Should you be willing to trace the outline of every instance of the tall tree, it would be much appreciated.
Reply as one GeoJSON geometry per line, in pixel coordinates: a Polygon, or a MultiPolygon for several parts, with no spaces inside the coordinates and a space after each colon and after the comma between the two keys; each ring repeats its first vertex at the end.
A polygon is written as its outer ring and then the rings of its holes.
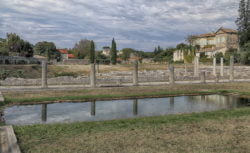
{"type": "Polygon", "coordinates": [[[250,29],[249,25],[250,27],[249,20],[250,20],[249,13],[250,9],[249,11],[250,3],[249,5],[249,0],[245,1],[247,0],[240,0],[238,12],[239,12],[239,15],[236,21],[236,25],[238,26],[239,38],[239,43],[240,47],[244,46],[244,45],[248,40],[250,36],[248,36],[248,33],[250,29]]]}
{"type": "Polygon", "coordinates": [[[81,40],[77,43],[75,45],[73,49],[74,53],[78,58],[79,59],[83,59],[88,56],[90,52],[89,52],[91,45],[91,40],[83,39],[81,40]]]}
{"type": "Polygon", "coordinates": [[[55,44],[52,42],[42,41],[44,42],[39,42],[35,45],[34,49],[36,54],[41,55],[48,57],[49,61],[51,59],[58,59],[60,55],[60,54],[57,50],[55,44]]]}
{"type": "Polygon", "coordinates": [[[111,48],[111,53],[110,51],[111,57],[111,62],[114,66],[117,62],[117,48],[116,43],[114,38],[113,37],[111,48]]]}
{"type": "Polygon", "coordinates": [[[89,55],[90,59],[90,63],[92,64],[95,63],[95,45],[93,40],[91,40],[90,51],[90,57],[89,55]]]}
{"type": "Polygon", "coordinates": [[[33,55],[33,45],[31,44],[27,41],[25,41],[18,36],[17,34],[13,33],[7,33],[6,43],[8,50],[11,56],[12,55],[17,56],[21,56],[32,57],[33,55]]]}

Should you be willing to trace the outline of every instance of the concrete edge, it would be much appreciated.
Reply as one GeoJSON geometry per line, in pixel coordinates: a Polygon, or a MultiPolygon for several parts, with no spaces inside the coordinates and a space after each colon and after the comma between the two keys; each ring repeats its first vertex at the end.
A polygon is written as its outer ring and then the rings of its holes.
{"type": "Polygon", "coordinates": [[[3,153],[21,153],[19,146],[17,143],[17,140],[12,126],[2,126],[1,128],[0,126],[1,138],[0,151],[3,153]]]}

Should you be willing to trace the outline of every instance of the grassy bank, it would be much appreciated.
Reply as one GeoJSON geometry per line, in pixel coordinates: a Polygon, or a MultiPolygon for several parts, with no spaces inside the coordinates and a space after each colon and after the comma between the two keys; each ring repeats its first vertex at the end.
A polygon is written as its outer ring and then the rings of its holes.
{"type": "Polygon", "coordinates": [[[161,86],[144,86],[132,87],[110,88],[84,89],[79,90],[49,91],[44,90],[40,91],[28,91],[24,92],[20,91],[14,92],[8,91],[10,92],[3,92],[6,102],[6,104],[24,104],[39,103],[50,102],[73,101],[78,101],[101,100],[111,99],[132,98],[157,97],[168,96],[200,94],[206,94],[227,93],[231,93],[249,96],[250,87],[250,83],[230,83],[228,84],[207,84],[185,85],[161,86]]]}
{"type": "MultiPolygon", "coordinates": [[[[178,115],[171,115],[154,117],[120,120],[95,122],[63,124],[38,125],[26,126],[16,126],[14,127],[22,152],[42,152],[46,153],[63,152],[80,152],[103,153],[131,153],[178,152],[238,152],[248,152],[250,149],[250,108],[242,108],[233,110],[223,110],[214,112],[198,113],[178,115]]],[[[23,92],[19,91],[11,92],[11,91],[2,93],[6,99],[6,103],[11,104],[38,103],[52,101],[72,101],[76,100],[85,101],[97,99],[108,99],[161,96],[191,94],[215,94],[213,93],[236,94],[248,97],[250,96],[250,83],[229,83],[225,84],[184,85],[164,86],[145,86],[117,88],[104,88],[75,90],[55,91],[29,91],[23,92]]]]}
{"type": "Polygon", "coordinates": [[[152,153],[157,152],[219,152],[248,152],[250,149],[250,108],[243,108],[241,109],[201,113],[178,115],[173,115],[135,119],[118,120],[98,122],[64,124],[41,125],[25,126],[15,126],[14,128],[20,145],[23,152],[52,152],[80,152],[103,153],[108,153],[117,152],[121,153],[148,152],[152,153]]]}

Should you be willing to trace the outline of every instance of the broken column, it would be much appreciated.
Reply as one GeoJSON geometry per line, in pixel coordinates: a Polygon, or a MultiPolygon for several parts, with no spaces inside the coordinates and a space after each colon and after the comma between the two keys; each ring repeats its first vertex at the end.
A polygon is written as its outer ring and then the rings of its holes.
{"type": "Polygon", "coordinates": [[[47,88],[48,87],[47,80],[47,62],[46,61],[42,61],[42,88],[47,88]]]}
{"type": "Polygon", "coordinates": [[[96,86],[96,75],[95,64],[90,64],[90,86],[93,88],[97,87],[96,86]]]}
{"type": "Polygon", "coordinates": [[[169,84],[174,84],[175,82],[174,70],[174,66],[172,65],[170,65],[169,68],[169,84]]]}
{"type": "Polygon", "coordinates": [[[220,69],[220,76],[222,76],[223,78],[224,74],[224,61],[223,57],[221,57],[220,62],[221,62],[220,69]]]}
{"type": "Polygon", "coordinates": [[[134,65],[133,78],[133,85],[136,86],[138,85],[138,61],[136,61],[138,60],[134,61],[134,65]]]}
{"type": "Polygon", "coordinates": [[[206,75],[206,72],[204,71],[203,70],[200,74],[201,79],[201,83],[206,83],[206,77],[205,79],[206,75]]]}
{"type": "Polygon", "coordinates": [[[216,76],[216,58],[214,56],[213,61],[213,75],[216,76]]]}
{"type": "Polygon", "coordinates": [[[230,72],[229,76],[230,74],[229,79],[232,83],[234,80],[234,56],[230,56],[230,71],[229,74],[230,72]]]}

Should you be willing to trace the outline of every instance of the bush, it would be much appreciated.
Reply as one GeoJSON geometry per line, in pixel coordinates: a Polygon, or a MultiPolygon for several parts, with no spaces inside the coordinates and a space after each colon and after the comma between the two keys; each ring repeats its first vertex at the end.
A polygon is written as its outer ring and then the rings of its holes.
{"type": "Polygon", "coordinates": [[[9,78],[10,74],[9,71],[5,70],[1,70],[0,73],[0,80],[5,80],[8,76],[9,78]]]}
{"type": "Polygon", "coordinates": [[[56,73],[54,74],[56,78],[57,77],[64,76],[68,76],[77,77],[78,75],[76,73],[72,72],[59,72],[61,73],[56,73]]]}

